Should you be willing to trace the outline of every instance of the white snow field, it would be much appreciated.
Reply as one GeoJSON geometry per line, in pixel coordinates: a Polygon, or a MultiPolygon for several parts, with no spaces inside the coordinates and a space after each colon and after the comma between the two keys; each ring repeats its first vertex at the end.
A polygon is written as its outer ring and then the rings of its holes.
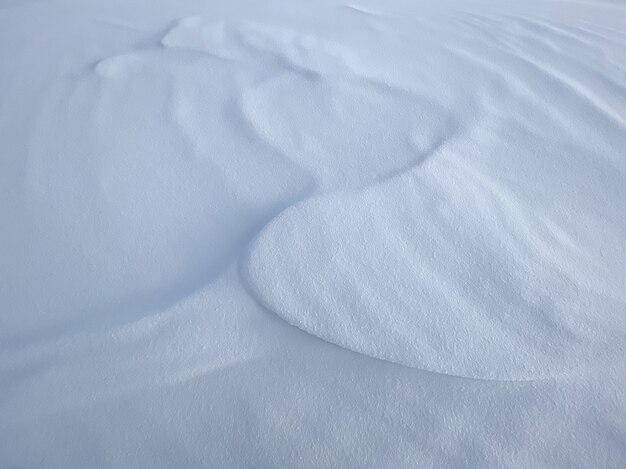
{"type": "Polygon", "coordinates": [[[0,0],[0,468],[626,468],[626,1],[619,0],[236,0],[0,0]]]}

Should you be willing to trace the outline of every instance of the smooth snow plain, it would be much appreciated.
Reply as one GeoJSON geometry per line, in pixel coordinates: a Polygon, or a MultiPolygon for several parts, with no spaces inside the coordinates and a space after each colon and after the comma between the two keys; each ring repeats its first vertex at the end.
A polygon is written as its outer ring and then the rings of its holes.
{"type": "Polygon", "coordinates": [[[617,0],[443,1],[239,0],[229,2],[121,0],[0,0],[0,468],[415,467],[626,468],[626,3],[617,0]]]}

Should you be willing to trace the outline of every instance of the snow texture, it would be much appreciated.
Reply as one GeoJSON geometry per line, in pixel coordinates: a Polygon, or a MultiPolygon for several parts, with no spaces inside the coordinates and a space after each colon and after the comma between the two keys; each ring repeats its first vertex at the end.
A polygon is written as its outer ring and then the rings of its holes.
{"type": "Polygon", "coordinates": [[[237,0],[233,2],[120,0],[0,0],[0,468],[415,467],[626,468],[626,4],[618,0],[443,1],[237,0]]]}

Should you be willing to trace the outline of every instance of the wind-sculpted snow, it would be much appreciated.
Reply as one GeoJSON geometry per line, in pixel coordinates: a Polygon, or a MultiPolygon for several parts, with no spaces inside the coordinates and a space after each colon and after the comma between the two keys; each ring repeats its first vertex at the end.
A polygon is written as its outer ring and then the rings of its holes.
{"type": "MultiPolygon", "coordinates": [[[[502,177],[494,166],[515,163],[516,143],[527,145],[534,137],[518,138],[513,132],[505,143],[509,155],[496,153],[501,143],[485,141],[475,150],[474,141],[482,139],[497,110],[495,96],[485,95],[470,124],[464,122],[457,133],[424,133],[436,160],[414,168],[369,190],[316,198],[289,209],[260,234],[243,266],[245,280],[258,301],[292,324],[316,336],[367,355],[418,368],[459,376],[504,380],[552,378],[573,372],[590,346],[588,338],[625,322],[618,317],[606,317],[594,324],[587,315],[590,308],[606,309],[611,297],[625,299],[620,284],[626,280],[623,270],[613,263],[612,274],[593,265],[600,254],[596,244],[604,237],[577,240],[547,214],[537,195],[526,204],[497,180],[502,177]],[[473,166],[477,160],[487,173],[473,166]]],[[[619,107],[609,108],[569,79],[547,96],[576,93],[573,106],[598,109],[607,120],[593,125],[594,132],[611,131],[621,124],[619,107]]],[[[553,127],[552,106],[528,109],[528,104],[537,105],[537,91],[532,80],[498,92],[498,100],[521,99],[509,103],[519,109],[518,120],[528,112],[536,116],[532,126],[545,119],[553,127]]],[[[371,149],[380,155],[394,148],[389,141],[389,132],[369,132],[373,125],[357,125],[356,129],[368,129],[365,151],[356,144],[347,145],[361,155],[371,149]],[[381,136],[382,152],[376,148],[376,136],[381,136]]],[[[523,59],[513,48],[518,75],[535,78],[538,69],[544,80],[559,80],[562,73],[537,67],[538,60],[523,59]]],[[[537,167],[533,156],[523,155],[523,167],[505,176],[526,190],[536,182],[537,167]]],[[[410,121],[400,113],[405,109],[413,116],[409,98],[401,103],[391,103],[395,116],[410,121]]],[[[606,152],[610,162],[623,168],[623,158],[616,152],[606,152]]],[[[481,68],[490,80],[500,80],[500,69],[481,68]]],[[[586,181],[596,163],[583,161],[586,181]]],[[[554,135],[567,134],[570,129],[559,122],[554,135]]],[[[411,131],[393,123],[390,127],[408,136],[411,131]]],[[[340,130],[338,139],[349,144],[349,133],[340,130]]],[[[570,230],[590,229],[569,220],[570,230]]],[[[270,101],[276,106],[283,94],[275,93],[270,101]]],[[[285,131],[281,141],[291,143],[294,139],[285,131]]],[[[283,127],[265,118],[275,132],[283,127]]],[[[306,99],[296,102],[314,102],[318,110],[320,99],[306,99]]],[[[472,51],[470,63],[483,62],[472,51]]],[[[378,105],[376,116],[384,115],[384,107],[378,105]]],[[[460,61],[469,53],[458,50],[460,61]]],[[[514,123],[507,132],[520,131],[514,123]]],[[[326,156],[344,151],[322,151],[326,156]]],[[[384,117],[382,126],[394,121],[384,117]]],[[[626,261],[622,252],[617,254],[621,262],[626,261]]],[[[567,173],[570,183],[578,178],[567,173]]],[[[370,90],[372,103],[378,95],[370,90]]],[[[622,97],[617,93],[615,107],[622,97]]],[[[286,79],[292,86],[298,81],[286,79]]]]}
{"type": "MultiPolygon", "coordinates": [[[[525,380],[560,376],[570,369],[590,345],[585,340],[600,324],[591,325],[585,318],[588,301],[579,280],[570,276],[561,259],[584,258],[584,250],[551,220],[515,199],[508,190],[447,148],[424,166],[377,187],[354,194],[316,198],[289,209],[271,223],[254,243],[245,267],[246,278],[260,302],[292,324],[316,336],[367,355],[418,368],[460,376],[487,379],[525,380]]],[[[584,263],[580,261],[574,270],[583,276],[584,263]]]]}
{"type": "Polygon", "coordinates": [[[243,91],[241,98],[242,113],[258,135],[311,174],[321,189],[358,186],[418,162],[432,150],[431,143],[454,128],[453,116],[442,107],[390,83],[368,77],[359,54],[344,46],[287,29],[273,28],[249,22],[236,25],[208,23],[200,18],[189,18],[180,21],[160,42],[169,49],[189,49],[236,62],[245,68],[256,64],[261,70],[269,69],[259,82],[243,91]]]}
{"type": "Polygon", "coordinates": [[[97,0],[0,1],[0,467],[538,467],[626,468],[626,214],[626,6],[616,1],[531,0],[527,2],[363,0],[176,2],[97,0]]]}
{"type": "Polygon", "coordinates": [[[103,311],[129,307],[137,312],[161,308],[199,287],[222,269],[266,220],[312,188],[310,177],[269,145],[250,136],[233,104],[238,98],[239,88],[232,80],[231,64],[172,55],[154,47],[100,60],[94,69],[58,82],[40,113],[32,138],[21,191],[31,208],[11,229],[16,231],[38,226],[31,234],[31,250],[19,254],[19,274],[7,279],[11,288],[6,305],[25,314],[5,319],[26,333],[46,327],[52,311],[55,322],[67,315],[69,321],[86,310],[103,311]],[[49,294],[42,297],[30,294],[26,285],[33,281],[49,294]]]}

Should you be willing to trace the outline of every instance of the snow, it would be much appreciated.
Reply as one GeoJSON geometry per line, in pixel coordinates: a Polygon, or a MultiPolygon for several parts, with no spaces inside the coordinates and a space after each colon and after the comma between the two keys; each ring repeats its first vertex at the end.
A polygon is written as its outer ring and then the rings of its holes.
{"type": "Polygon", "coordinates": [[[555,223],[528,209],[490,178],[461,162],[444,160],[458,155],[456,149],[449,154],[440,153],[424,165],[380,185],[355,194],[316,198],[285,211],[260,234],[245,265],[246,281],[262,303],[290,323],[331,342],[371,356],[436,372],[487,379],[528,379],[549,378],[561,375],[570,360],[589,352],[594,343],[587,336],[603,327],[602,337],[611,336],[611,314],[592,322],[583,308],[607,309],[606,301],[588,291],[583,281],[573,277],[585,268],[583,261],[571,266],[571,276],[560,260],[582,258],[586,252],[561,231],[555,231],[555,223]]]}
{"type": "Polygon", "coordinates": [[[230,2],[119,0],[13,0],[0,3],[0,468],[16,467],[626,467],[626,66],[626,5],[618,1],[445,1],[238,0],[230,2]]]}

